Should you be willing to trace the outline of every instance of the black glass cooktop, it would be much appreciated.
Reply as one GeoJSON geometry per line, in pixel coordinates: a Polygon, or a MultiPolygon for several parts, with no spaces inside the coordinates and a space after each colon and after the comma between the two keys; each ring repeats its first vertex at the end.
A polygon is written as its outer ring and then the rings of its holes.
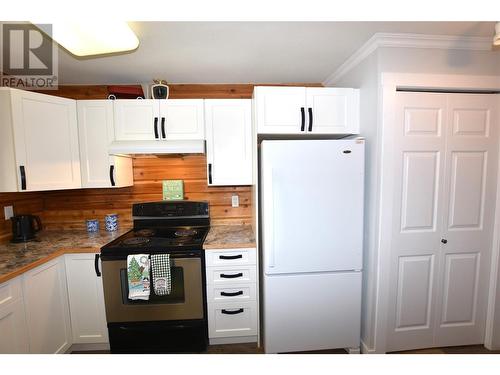
{"type": "Polygon", "coordinates": [[[190,227],[192,226],[180,226],[178,227],[148,228],[134,229],[124,234],[102,248],[100,253],[103,255],[119,253],[150,252],[157,252],[188,249],[202,249],[203,242],[209,230],[209,226],[190,227]]]}

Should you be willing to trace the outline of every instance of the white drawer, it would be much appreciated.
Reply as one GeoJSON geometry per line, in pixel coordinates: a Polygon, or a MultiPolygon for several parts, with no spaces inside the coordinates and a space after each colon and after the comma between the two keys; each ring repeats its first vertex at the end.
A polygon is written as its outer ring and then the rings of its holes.
{"type": "Polygon", "coordinates": [[[243,284],[231,286],[227,285],[222,285],[212,286],[207,288],[207,297],[208,303],[216,303],[239,302],[256,301],[256,283],[251,283],[249,284],[243,284]]]}
{"type": "Polygon", "coordinates": [[[210,250],[205,250],[206,267],[216,266],[248,265],[256,264],[256,248],[243,248],[241,249],[232,249],[210,250]]]}
{"type": "Polygon", "coordinates": [[[241,303],[236,303],[208,304],[208,314],[209,338],[223,337],[246,336],[257,335],[257,313],[256,302],[243,302],[241,303]]]}
{"type": "Polygon", "coordinates": [[[0,284],[0,308],[9,304],[13,302],[22,297],[21,281],[19,277],[17,277],[8,281],[4,283],[0,284]]]}
{"type": "Polygon", "coordinates": [[[250,266],[234,267],[207,267],[206,270],[207,285],[210,287],[220,285],[231,285],[231,286],[243,283],[256,283],[256,268],[255,264],[250,266]]]}

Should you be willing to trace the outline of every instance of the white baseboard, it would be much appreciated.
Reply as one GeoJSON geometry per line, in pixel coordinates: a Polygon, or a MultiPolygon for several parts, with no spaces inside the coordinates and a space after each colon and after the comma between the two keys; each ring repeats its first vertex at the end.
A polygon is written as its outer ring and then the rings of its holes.
{"type": "Polygon", "coordinates": [[[375,349],[369,348],[361,339],[361,353],[364,354],[375,354],[377,353],[375,349]]]}

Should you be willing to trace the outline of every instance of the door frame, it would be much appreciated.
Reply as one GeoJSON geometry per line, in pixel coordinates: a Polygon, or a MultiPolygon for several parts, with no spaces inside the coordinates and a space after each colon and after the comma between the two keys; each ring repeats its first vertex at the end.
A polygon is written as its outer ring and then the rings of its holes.
{"type": "MultiPolygon", "coordinates": [[[[500,91],[500,76],[470,75],[447,75],[403,73],[381,73],[379,79],[379,104],[377,118],[377,126],[379,130],[375,145],[380,162],[378,168],[379,187],[376,196],[378,197],[376,222],[375,222],[377,237],[374,245],[373,263],[369,265],[373,273],[374,287],[372,296],[374,312],[370,318],[372,322],[371,337],[373,341],[373,348],[362,341],[362,348],[364,353],[386,353],[386,340],[389,292],[389,274],[380,270],[389,270],[391,242],[394,187],[394,157],[393,153],[395,121],[394,110],[397,88],[419,89],[470,90],[487,90],[500,91]],[[384,206],[384,210],[379,209],[384,206]]],[[[497,174],[497,188],[494,225],[491,254],[491,263],[486,324],[485,341],[484,345],[489,349],[493,349],[493,338],[494,318],[497,286],[497,282],[500,265],[500,173],[497,174]]],[[[496,94],[498,98],[500,106],[500,94],[496,94]]],[[[497,169],[500,172],[500,161],[497,169]]],[[[500,123],[500,117],[496,120],[500,123]]]]}

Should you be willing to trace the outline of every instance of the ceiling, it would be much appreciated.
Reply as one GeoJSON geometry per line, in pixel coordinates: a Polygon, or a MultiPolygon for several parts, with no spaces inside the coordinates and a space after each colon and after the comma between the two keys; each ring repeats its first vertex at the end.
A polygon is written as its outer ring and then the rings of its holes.
{"type": "Polygon", "coordinates": [[[322,82],[376,32],[433,34],[440,35],[493,37],[495,22],[131,22],[130,25],[140,40],[140,47],[132,53],[88,59],[77,59],[60,48],[59,61],[59,84],[116,84],[149,83],[154,78],[164,79],[171,83],[279,83],[322,82]]]}

